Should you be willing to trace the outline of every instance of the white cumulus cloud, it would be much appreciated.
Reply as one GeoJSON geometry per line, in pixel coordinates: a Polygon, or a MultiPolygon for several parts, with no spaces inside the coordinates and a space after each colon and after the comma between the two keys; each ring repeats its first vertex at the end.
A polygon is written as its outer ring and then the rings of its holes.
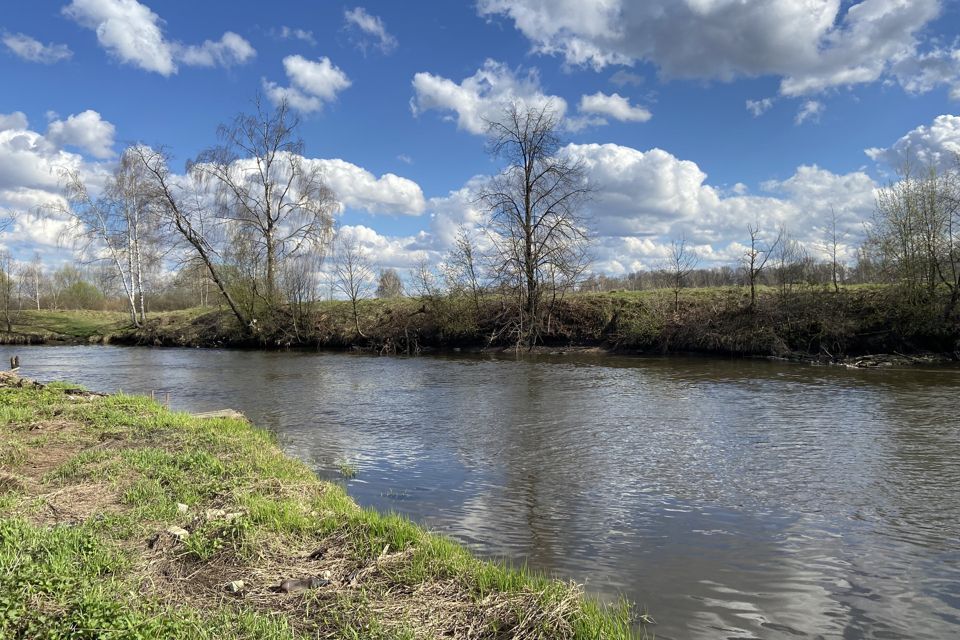
{"type": "Polygon", "coordinates": [[[921,125],[904,135],[888,148],[866,148],[865,153],[874,160],[885,164],[896,171],[906,164],[918,168],[924,168],[928,166],[953,167],[960,161],[960,116],[945,114],[936,117],[930,125],[921,125]]]}
{"type": "Polygon", "coordinates": [[[582,95],[578,109],[582,113],[593,114],[610,117],[616,120],[627,122],[647,122],[652,116],[651,112],[643,107],[631,105],[629,99],[621,96],[617,93],[609,95],[599,92],[591,95],[582,95]]]}
{"type": "Polygon", "coordinates": [[[283,100],[287,101],[290,106],[302,112],[307,113],[321,110],[325,104],[334,101],[339,93],[348,88],[352,83],[345,73],[331,62],[330,58],[322,57],[315,61],[307,59],[299,55],[291,55],[283,59],[284,68],[291,85],[286,87],[281,86],[274,82],[264,80],[264,89],[269,98],[276,104],[283,100]]]}
{"type": "Polygon", "coordinates": [[[74,0],[62,10],[64,14],[82,26],[95,32],[99,43],[109,54],[121,62],[166,76],[176,74],[179,62],[191,66],[229,66],[249,61],[255,54],[253,47],[242,37],[228,30],[219,41],[206,40],[202,45],[187,45],[166,39],[163,32],[163,20],[147,6],[135,0],[74,0]]]}
{"type": "Polygon", "coordinates": [[[361,209],[370,213],[385,213],[416,216],[422,214],[425,208],[425,200],[420,186],[414,181],[389,173],[377,177],[366,169],[341,159],[315,159],[308,161],[320,166],[325,182],[330,186],[338,200],[346,207],[361,209]]]}
{"type": "Polygon", "coordinates": [[[28,125],[28,120],[26,116],[23,112],[18,111],[8,114],[4,114],[0,113],[0,131],[4,131],[10,129],[26,129],[28,125]]]}
{"type": "Polygon", "coordinates": [[[100,114],[93,110],[87,110],[82,113],[71,115],[65,120],[56,120],[50,123],[47,130],[46,139],[51,143],[58,146],[72,146],[84,149],[96,158],[106,158],[113,155],[112,147],[114,143],[115,129],[114,125],[102,119],[100,114]]]}
{"type": "Polygon", "coordinates": [[[515,71],[504,64],[488,58],[476,73],[458,83],[452,80],[426,72],[417,73],[412,80],[415,94],[411,101],[411,108],[414,114],[418,115],[430,110],[445,112],[448,119],[456,121],[458,128],[474,134],[482,134],[486,131],[487,121],[498,118],[502,113],[505,105],[513,101],[531,107],[542,107],[548,104],[552,105],[558,118],[562,119],[567,109],[567,103],[562,97],[545,94],[541,88],[538,74],[535,70],[515,71]]]}

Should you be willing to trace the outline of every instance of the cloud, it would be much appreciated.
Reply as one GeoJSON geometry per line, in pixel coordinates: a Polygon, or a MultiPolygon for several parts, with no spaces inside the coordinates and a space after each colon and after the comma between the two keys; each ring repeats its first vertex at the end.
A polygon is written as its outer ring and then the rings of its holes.
{"type": "Polygon", "coordinates": [[[892,72],[901,86],[908,92],[916,94],[928,92],[939,86],[944,85],[948,86],[950,98],[960,102],[960,49],[936,48],[928,52],[905,56],[896,62],[892,68],[892,72]]]}
{"type": "Polygon", "coordinates": [[[0,114],[0,131],[4,131],[10,129],[26,129],[28,125],[28,121],[26,115],[22,112],[19,111],[8,114],[0,114]]]}
{"type": "Polygon", "coordinates": [[[664,77],[732,79],[739,76],[775,76],[781,78],[780,93],[791,96],[815,94],[828,88],[873,82],[890,75],[906,87],[916,75],[909,71],[911,64],[930,63],[929,54],[923,52],[925,28],[941,14],[941,0],[864,0],[852,3],[829,0],[746,2],[739,0],[560,0],[478,0],[478,14],[490,18],[504,15],[527,37],[536,53],[562,56],[568,65],[588,65],[598,69],[613,65],[631,65],[640,61],[654,63],[664,77]]]}
{"type": "Polygon", "coordinates": [[[609,95],[599,92],[591,95],[582,95],[579,107],[579,112],[611,117],[616,120],[626,122],[647,122],[652,116],[649,110],[639,106],[632,106],[627,98],[623,97],[616,93],[609,95]]]}
{"type": "Polygon", "coordinates": [[[66,15],[85,27],[95,31],[100,45],[120,61],[167,76],[177,72],[170,45],[164,40],[159,16],[135,0],[73,0],[63,11],[66,15]]]}
{"type": "Polygon", "coordinates": [[[923,167],[933,165],[941,168],[954,167],[960,160],[960,116],[952,115],[940,115],[935,118],[929,126],[921,125],[904,135],[888,148],[869,148],[864,151],[873,160],[894,169],[899,169],[905,164],[923,167]]]}
{"type": "Polygon", "coordinates": [[[2,40],[8,49],[19,57],[27,61],[45,64],[51,64],[72,58],[73,53],[67,45],[51,43],[46,45],[39,41],[23,33],[4,34],[2,40]]]}
{"type": "Polygon", "coordinates": [[[638,74],[620,69],[610,77],[610,82],[621,87],[629,85],[640,86],[644,83],[644,77],[638,74]]]}
{"type": "Polygon", "coordinates": [[[458,128],[474,134],[485,134],[488,121],[500,117],[506,104],[514,101],[526,106],[539,108],[551,104],[558,118],[562,119],[566,112],[567,104],[563,98],[545,94],[540,87],[539,75],[533,68],[525,73],[520,70],[515,71],[504,64],[488,58],[478,71],[458,84],[452,80],[426,72],[417,73],[413,80],[415,95],[411,100],[411,108],[415,116],[430,110],[448,112],[444,119],[456,120],[458,128]]]}
{"type": "Polygon", "coordinates": [[[182,47],[178,50],[180,60],[185,64],[192,66],[215,67],[215,66],[228,67],[244,63],[255,57],[256,52],[249,42],[235,33],[228,31],[217,41],[206,40],[202,45],[193,45],[182,47]]]}
{"type": "Polygon", "coordinates": [[[389,173],[383,174],[379,178],[365,169],[349,162],[339,159],[314,159],[309,161],[320,167],[326,182],[331,188],[339,201],[346,207],[361,209],[373,214],[384,213],[416,216],[422,214],[425,208],[425,200],[420,186],[414,181],[389,173]]]}
{"type": "Polygon", "coordinates": [[[398,45],[397,39],[387,31],[384,24],[380,17],[369,14],[363,7],[356,7],[352,9],[343,11],[347,29],[360,34],[356,41],[357,46],[365,53],[370,46],[377,48],[384,54],[390,54],[398,45]]]}
{"type": "Polygon", "coordinates": [[[337,67],[326,57],[322,57],[315,61],[309,60],[299,55],[292,55],[284,58],[283,63],[287,77],[292,85],[288,87],[282,87],[273,82],[263,80],[264,89],[269,98],[276,104],[285,99],[291,107],[306,113],[322,110],[324,104],[334,101],[339,93],[351,86],[351,82],[345,73],[337,67]]]}
{"type": "Polygon", "coordinates": [[[796,125],[800,125],[809,120],[815,122],[819,122],[820,117],[826,108],[821,102],[814,100],[807,100],[802,104],[797,113],[794,120],[796,125]]]}
{"type": "MultiPolygon", "coordinates": [[[[344,225],[338,231],[339,235],[354,239],[366,253],[369,260],[377,267],[382,268],[391,267],[399,269],[412,269],[422,260],[435,260],[439,258],[438,254],[422,247],[423,238],[421,234],[413,236],[386,236],[365,225],[344,225]]],[[[326,268],[330,268],[329,263],[326,268]]]]}
{"type": "Polygon", "coordinates": [[[317,45],[312,31],[306,30],[299,28],[293,28],[286,26],[282,26],[278,29],[272,29],[268,34],[272,36],[283,40],[294,39],[302,41],[312,45],[317,45]]]}
{"type": "Polygon", "coordinates": [[[98,158],[107,158],[113,155],[112,147],[114,143],[115,129],[114,125],[102,119],[98,112],[91,110],[87,110],[79,114],[71,115],[65,120],[55,120],[49,124],[46,137],[49,142],[57,146],[72,146],[81,148],[98,158]]]}
{"type": "Polygon", "coordinates": [[[746,100],[746,108],[754,117],[758,117],[770,109],[773,105],[773,100],[770,98],[764,98],[760,100],[752,100],[750,99],[746,100]]]}
{"type": "Polygon", "coordinates": [[[178,71],[177,62],[192,66],[229,66],[249,61],[255,54],[253,47],[243,38],[233,32],[226,32],[219,41],[206,41],[200,45],[186,45],[166,40],[162,28],[163,20],[146,6],[134,0],[74,0],[62,10],[64,14],[84,27],[95,31],[100,45],[112,56],[121,62],[166,76],[170,76],[178,71]]]}
{"type": "Polygon", "coordinates": [[[23,258],[38,249],[58,250],[58,244],[66,224],[66,218],[62,212],[67,205],[60,188],[62,171],[74,171],[80,175],[94,194],[102,188],[108,169],[104,163],[86,160],[82,155],[64,150],[59,143],[38,132],[28,129],[27,119],[21,112],[0,117],[0,123],[7,123],[0,127],[0,219],[16,213],[15,225],[0,235],[0,243],[14,254],[14,258],[23,258]]]}

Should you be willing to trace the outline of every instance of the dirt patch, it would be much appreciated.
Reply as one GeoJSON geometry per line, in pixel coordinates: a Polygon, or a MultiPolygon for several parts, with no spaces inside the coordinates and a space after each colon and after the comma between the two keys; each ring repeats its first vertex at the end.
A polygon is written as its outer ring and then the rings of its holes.
{"type": "Polygon", "coordinates": [[[51,492],[39,495],[38,498],[44,502],[44,508],[39,515],[39,519],[45,524],[81,523],[100,514],[117,513],[122,510],[116,488],[107,482],[85,482],[66,486],[51,492]]]}

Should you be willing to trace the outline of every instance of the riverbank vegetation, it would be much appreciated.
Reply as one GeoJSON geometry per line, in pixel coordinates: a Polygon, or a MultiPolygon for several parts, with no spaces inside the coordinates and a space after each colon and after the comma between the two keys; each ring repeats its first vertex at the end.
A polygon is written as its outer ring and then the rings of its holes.
{"type": "MultiPolygon", "coordinates": [[[[678,298],[672,289],[633,291],[577,292],[556,303],[541,332],[540,350],[556,351],[588,347],[622,353],[696,353],[735,356],[777,357],[838,363],[870,354],[939,354],[941,359],[956,359],[960,344],[958,325],[940,313],[948,295],[907,304],[897,290],[885,285],[844,286],[838,293],[819,287],[795,287],[785,292],[776,287],[760,286],[751,307],[749,288],[741,287],[709,287],[686,289],[678,298]]],[[[140,328],[131,325],[123,312],[25,311],[13,337],[24,342],[108,343],[159,346],[357,349],[386,354],[414,354],[443,350],[514,349],[514,337],[503,334],[502,314],[512,315],[498,296],[473,297],[445,295],[359,300],[355,309],[351,301],[318,301],[305,306],[297,319],[265,326],[259,335],[251,337],[238,330],[234,317],[224,308],[198,308],[180,311],[149,313],[140,328]]]]}
{"type": "Polygon", "coordinates": [[[199,418],[170,411],[146,397],[92,394],[65,384],[42,385],[2,373],[0,389],[0,636],[16,638],[372,638],[631,638],[637,634],[627,606],[607,608],[585,597],[580,587],[478,560],[452,541],[426,532],[403,518],[358,508],[339,486],[322,482],[302,464],[283,456],[270,435],[239,418],[199,418]]]}

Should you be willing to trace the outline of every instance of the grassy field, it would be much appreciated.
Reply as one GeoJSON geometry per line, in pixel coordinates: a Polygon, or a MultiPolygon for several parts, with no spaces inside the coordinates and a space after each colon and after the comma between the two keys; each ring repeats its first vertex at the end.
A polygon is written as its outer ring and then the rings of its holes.
{"type": "MultiPolygon", "coordinates": [[[[83,310],[21,310],[15,317],[12,328],[15,333],[40,337],[50,341],[64,340],[73,341],[86,341],[92,338],[98,341],[104,337],[127,332],[131,329],[130,315],[124,312],[83,310]]],[[[197,309],[156,313],[147,313],[149,322],[172,321],[187,323],[207,310],[197,309]]]]}
{"type": "Polygon", "coordinates": [[[241,419],[203,419],[169,411],[146,397],[93,395],[65,384],[40,385],[0,373],[0,638],[16,638],[353,639],[476,638],[561,639],[629,638],[638,636],[628,606],[604,607],[585,597],[578,585],[547,579],[476,559],[454,542],[430,533],[404,519],[357,507],[339,486],[318,480],[306,466],[282,455],[270,434],[241,419]],[[277,589],[285,579],[317,579],[306,588],[287,593],[277,589]]]}

